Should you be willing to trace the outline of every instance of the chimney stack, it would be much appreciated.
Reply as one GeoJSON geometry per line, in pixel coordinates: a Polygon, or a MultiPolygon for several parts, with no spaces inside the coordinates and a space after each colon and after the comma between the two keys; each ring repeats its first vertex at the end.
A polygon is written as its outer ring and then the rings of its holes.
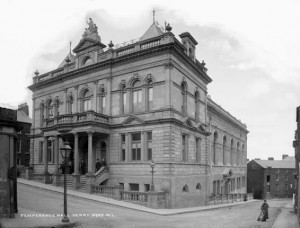
{"type": "Polygon", "coordinates": [[[274,158],[273,157],[269,157],[268,160],[274,160],[274,158]]]}
{"type": "Polygon", "coordinates": [[[256,158],[253,160],[262,160],[260,158],[256,158]]]}
{"type": "Polygon", "coordinates": [[[287,154],[283,154],[282,156],[282,160],[283,160],[287,157],[289,156],[287,154]]]}

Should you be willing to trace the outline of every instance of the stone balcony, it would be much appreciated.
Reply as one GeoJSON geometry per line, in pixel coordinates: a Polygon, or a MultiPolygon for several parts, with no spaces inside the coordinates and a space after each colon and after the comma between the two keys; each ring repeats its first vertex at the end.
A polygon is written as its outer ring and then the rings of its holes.
{"type": "Polygon", "coordinates": [[[105,115],[98,113],[94,111],[88,111],[86,112],[71,114],[58,115],[57,117],[46,119],[43,121],[43,125],[42,127],[43,129],[60,128],[71,128],[75,126],[85,125],[89,124],[108,125],[109,123],[109,117],[105,115]]]}

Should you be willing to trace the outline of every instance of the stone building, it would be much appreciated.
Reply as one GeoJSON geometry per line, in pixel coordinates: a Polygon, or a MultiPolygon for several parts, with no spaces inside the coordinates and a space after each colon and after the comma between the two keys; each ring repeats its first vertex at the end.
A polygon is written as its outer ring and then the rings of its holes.
{"type": "Polygon", "coordinates": [[[267,160],[260,160],[256,159],[251,161],[247,164],[247,192],[253,192],[255,198],[262,198],[277,197],[284,198],[292,197],[294,192],[295,182],[294,177],[296,173],[295,164],[295,157],[290,157],[287,155],[282,155],[282,160],[274,160],[272,157],[267,160]]]}
{"type": "Polygon", "coordinates": [[[16,151],[17,133],[22,129],[21,125],[17,121],[17,112],[18,111],[0,107],[0,170],[0,218],[6,217],[7,218],[12,218],[18,212],[17,201],[17,183],[16,178],[17,174],[16,169],[16,151]]]}
{"type": "Polygon", "coordinates": [[[44,182],[49,182],[48,173],[53,174],[53,184],[58,184],[59,180],[58,169],[62,159],[59,154],[59,148],[62,144],[62,140],[68,140],[73,148],[71,159],[74,163],[73,179],[75,188],[80,188],[81,162],[87,165],[85,190],[91,192],[94,184],[117,185],[128,191],[148,192],[150,188],[151,176],[149,163],[152,159],[155,163],[154,185],[156,191],[163,191],[169,194],[168,207],[174,208],[203,205],[207,205],[210,194],[241,193],[246,192],[247,127],[208,97],[207,85],[213,80],[208,76],[204,61],[200,63],[196,58],[197,41],[188,31],[179,35],[180,41],[175,37],[169,24],[162,28],[154,21],[141,38],[115,46],[111,40],[107,48],[98,34],[98,29],[91,18],[80,42],[66,57],[56,70],[40,75],[37,71],[30,88],[33,92],[33,137],[31,141],[32,164],[35,174],[44,174],[44,182]],[[106,163],[109,168],[105,176],[96,172],[95,165],[97,159],[106,163]]]}

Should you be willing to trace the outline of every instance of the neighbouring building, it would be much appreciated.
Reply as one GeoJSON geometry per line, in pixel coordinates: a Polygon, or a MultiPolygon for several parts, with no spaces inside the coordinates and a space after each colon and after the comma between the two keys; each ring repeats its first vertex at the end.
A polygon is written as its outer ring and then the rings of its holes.
{"type": "Polygon", "coordinates": [[[17,150],[17,164],[20,169],[24,167],[28,167],[30,162],[30,130],[32,122],[31,118],[29,116],[29,109],[27,103],[25,103],[18,106],[17,115],[17,120],[23,129],[19,133],[18,131],[17,150]]]}
{"type": "Polygon", "coordinates": [[[6,217],[10,218],[14,217],[14,214],[18,212],[17,203],[17,185],[16,178],[17,174],[16,167],[16,150],[17,134],[21,129],[21,127],[17,121],[17,112],[18,111],[0,107],[0,218],[6,217]]]}
{"type": "Polygon", "coordinates": [[[73,149],[70,162],[74,164],[73,182],[76,189],[84,185],[87,192],[92,192],[95,184],[114,186],[119,184],[125,191],[148,192],[151,187],[151,169],[149,164],[152,159],[155,163],[154,184],[156,191],[168,193],[167,207],[174,208],[207,205],[211,194],[246,193],[247,127],[217,104],[208,96],[207,85],[213,80],[208,76],[204,61],[200,62],[196,59],[196,47],[198,43],[188,31],[179,34],[180,40],[175,37],[169,24],[162,28],[154,21],[141,38],[115,46],[111,40],[107,46],[103,44],[96,25],[91,18],[79,44],[66,57],[56,70],[40,75],[36,70],[33,84],[29,87],[33,92],[33,118],[31,146],[31,162],[35,174],[42,175],[45,183],[50,182],[49,173],[53,175],[53,184],[59,184],[59,166],[62,160],[58,149],[67,139],[73,149]],[[109,168],[106,173],[96,173],[95,166],[97,159],[106,163],[109,168]],[[85,182],[82,181],[82,169],[80,164],[86,164],[85,182]]]}
{"type": "Polygon", "coordinates": [[[282,160],[275,160],[271,157],[266,160],[254,160],[250,161],[247,165],[247,192],[253,192],[253,197],[259,199],[263,198],[276,197],[293,197],[295,182],[294,178],[296,170],[295,167],[295,157],[291,157],[287,155],[282,155],[282,160]]]}
{"type": "Polygon", "coordinates": [[[297,214],[298,220],[300,219],[300,213],[299,209],[300,205],[299,206],[300,200],[299,198],[300,194],[299,179],[300,171],[299,169],[300,155],[299,137],[300,133],[300,107],[299,105],[296,109],[296,119],[297,127],[295,133],[294,141],[293,142],[293,146],[295,150],[295,166],[296,170],[295,181],[295,198],[294,209],[297,214]]]}

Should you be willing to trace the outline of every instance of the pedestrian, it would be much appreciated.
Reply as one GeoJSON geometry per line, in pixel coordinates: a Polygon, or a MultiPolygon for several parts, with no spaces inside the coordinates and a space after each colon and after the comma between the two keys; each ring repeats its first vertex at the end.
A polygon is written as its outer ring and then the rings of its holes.
{"type": "Polygon", "coordinates": [[[101,165],[101,164],[99,160],[100,159],[97,159],[96,166],[96,173],[99,169],[100,171],[101,165]]]}
{"type": "Polygon", "coordinates": [[[82,159],[80,164],[81,174],[84,175],[85,175],[86,171],[86,165],[83,159],[82,159]]]}
{"type": "Polygon", "coordinates": [[[267,200],[264,200],[264,202],[261,207],[261,212],[258,218],[258,221],[266,221],[268,218],[268,211],[269,205],[267,204],[267,200]]]}

